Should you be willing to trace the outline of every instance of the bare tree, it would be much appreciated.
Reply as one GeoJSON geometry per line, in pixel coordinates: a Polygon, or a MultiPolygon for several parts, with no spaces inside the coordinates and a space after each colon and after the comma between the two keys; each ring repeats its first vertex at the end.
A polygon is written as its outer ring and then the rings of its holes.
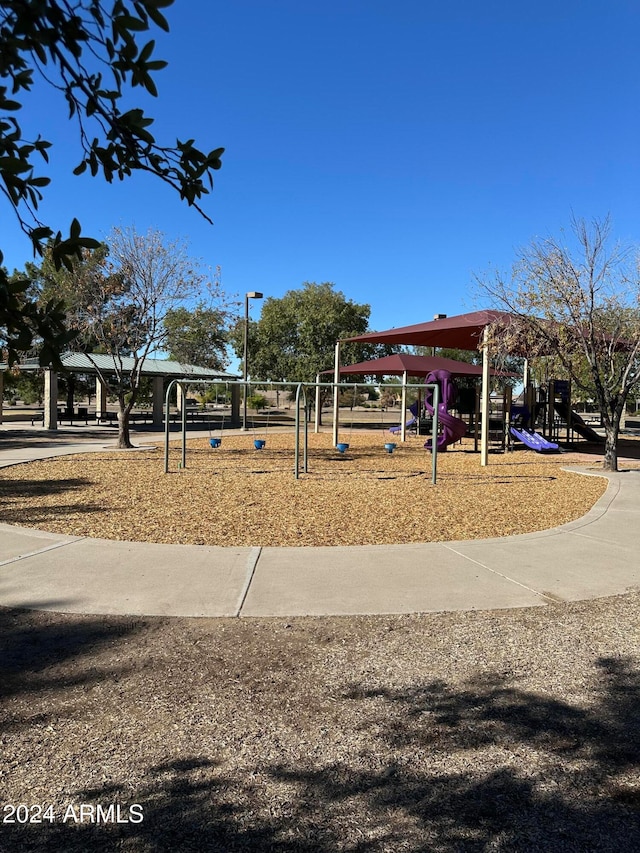
{"type": "Polygon", "coordinates": [[[129,428],[130,415],[138,396],[144,362],[147,357],[163,349],[167,338],[166,318],[171,311],[207,294],[210,301],[222,303],[223,297],[218,276],[207,278],[188,255],[184,243],[177,241],[167,243],[161,233],[151,230],[144,235],[137,234],[134,228],[115,228],[108,239],[109,251],[101,265],[94,266],[76,279],[78,287],[72,319],[80,334],[80,339],[90,343],[98,351],[111,357],[113,364],[107,372],[94,354],[87,353],[102,381],[118,402],[118,448],[131,448],[129,428]]]}
{"type": "Polygon", "coordinates": [[[606,434],[603,466],[605,470],[617,471],[617,450],[620,424],[629,394],[640,383],[640,269],[638,253],[635,247],[612,245],[610,219],[588,222],[573,218],[570,233],[536,240],[520,251],[509,276],[498,272],[477,279],[481,294],[492,299],[493,306],[512,315],[509,319],[494,326],[490,334],[490,344],[503,353],[516,353],[530,357],[552,356],[576,386],[595,401],[600,411],[606,434]]]}

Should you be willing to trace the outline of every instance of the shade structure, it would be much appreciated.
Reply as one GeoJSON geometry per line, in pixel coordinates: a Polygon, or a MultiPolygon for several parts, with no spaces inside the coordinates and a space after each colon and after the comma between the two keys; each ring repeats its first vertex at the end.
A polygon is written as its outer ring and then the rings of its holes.
{"type": "Polygon", "coordinates": [[[413,325],[395,328],[380,332],[374,332],[347,339],[349,341],[443,347],[477,351],[482,343],[485,328],[497,321],[508,323],[512,316],[508,313],[496,310],[483,310],[465,314],[448,317],[413,325]]]}
{"type": "MultiPolygon", "coordinates": [[[[434,370],[446,370],[455,376],[482,376],[482,366],[436,356],[423,356],[404,353],[399,353],[354,364],[340,367],[340,375],[393,376],[425,376],[434,370]]],[[[493,375],[497,375],[498,371],[492,371],[493,375]]],[[[323,371],[328,374],[334,371],[323,371]]]]}
{"type": "MultiPolygon", "coordinates": [[[[406,381],[409,376],[426,378],[432,371],[447,370],[451,375],[459,377],[467,376],[481,378],[483,370],[482,365],[476,365],[457,360],[434,356],[423,356],[404,353],[399,353],[346,366],[340,366],[339,371],[340,377],[349,376],[402,376],[402,409],[406,408],[406,381]]],[[[334,409],[334,435],[337,442],[337,432],[338,414],[334,409]]],[[[514,374],[502,374],[498,371],[490,370],[490,375],[514,376],[514,374]]],[[[401,432],[401,441],[405,440],[404,421],[401,432]]],[[[334,371],[324,371],[324,373],[334,373],[334,371]]]]}
{"type": "MultiPolygon", "coordinates": [[[[488,328],[495,323],[509,324],[515,318],[508,312],[489,309],[448,317],[444,317],[427,322],[354,337],[345,340],[351,341],[455,348],[467,350],[483,349],[482,394],[481,465],[488,465],[488,419],[489,375],[488,328]]],[[[334,402],[334,423],[337,422],[337,402],[334,402]]]]}

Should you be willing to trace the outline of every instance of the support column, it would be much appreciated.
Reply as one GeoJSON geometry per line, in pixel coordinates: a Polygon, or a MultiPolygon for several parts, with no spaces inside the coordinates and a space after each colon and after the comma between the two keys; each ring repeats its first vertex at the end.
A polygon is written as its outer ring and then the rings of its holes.
{"type": "Polygon", "coordinates": [[[95,393],[96,397],[96,415],[97,419],[105,418],[107,414],[107,387],[100,376],[96,376],[96,389],[95,393]]]}
{"type": "Polygon", "coordinates": [[[155,429],[161,429],[163,425],[164,405],[163,376],[154,376],[152,380],[152,424],[155,429]]]}
{"type": "MultiPolygon", "coordinates": [[[[402,380],[401,399],[401,428],[400,432],[401,438],[401,442],[406,442],[406,414],[407,392],[407,371],[404,371],[402,380]]],[[[418,434],[418,429],[415,433],[418,434]]]]}
{"type": "Polygon", "coordinates": [[[240,425],[240,385],[236,383],[231,385],[231,426],[237,429],[240,425]]]}
{"type": "Polygon", "coordinates": [[[483,335],[482,353],[483,357],[482,366],[482,389],[481,412],[481,466],[488,466],[488,460],[489,419],[490,405],[489,361],[488,327],[485,327],[483,335]]]}
{"type": "Polygon", "coordinates": [[[44,429],[53,430],[58,430],[57,418],[58,408],[58,379],[57,374],[50,368],[46,368],[44,374],[44,419],[43,423],[44,429]]]}
{"type": "Polygon", "coordinates": [[[0,370],[0,426],[3,422],[3,401],[4,379],[4,371],[0,370]]]}
{"type": "Polygon", "coordinates": [[[185,405],[185,392],[182,384],[176,384],[176,406],[179,414],[181,413],[185,405]]]}

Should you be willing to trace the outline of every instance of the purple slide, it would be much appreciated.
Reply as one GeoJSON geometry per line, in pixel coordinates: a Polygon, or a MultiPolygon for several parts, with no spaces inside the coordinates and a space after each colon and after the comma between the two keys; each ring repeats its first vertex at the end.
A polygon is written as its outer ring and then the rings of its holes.
{"type": "Polygon", "coordinates": [[[532,430],[522,429],[518,429],[514,427],[510,427],[510,431],[513,436],[522,442],[531,449],[537,452],[558,452],[559,448],[558,444],[547,441],[544,437],[532,430]]]}
{"type": "MultiPolygon", "coordinates": [[[[418,425],[418,405],[415,401],[409,408],[409,410],[413,416],[410,420],[407,421],[405,425],[405,429],[409,429],[418,425]]],[[[399,425],[397,426],[393,426],[389,428],[389,432],[393,434],[397,434],[401,432],[403,426],[399,425]]]]}
{"type": "MultiPolygon", "coordinates": [[[[464,421],[451,415],[447,410],[455,404],[456,396],[456,387],[451,378],[450,372],[445,370],[438,370],[430,373],[426,379],[427,384],[439,383],[441,393],[438,408],[438,420],[442,427],[442,431],[437,440],[437,451],[444,451],[450,445],[457,442],[466,434],[467,426],[464,421]]],[[[425,407],[433,416],[433,392],[429,390],[425,399],[425,407]]],[[[431,449],[431,439],[424,444],[426,449],[431,449]]]]}

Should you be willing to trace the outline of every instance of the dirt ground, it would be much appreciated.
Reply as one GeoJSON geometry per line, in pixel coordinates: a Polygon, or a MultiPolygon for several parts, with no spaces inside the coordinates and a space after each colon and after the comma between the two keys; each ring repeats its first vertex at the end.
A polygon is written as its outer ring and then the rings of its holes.
{"type": "Polygon", "coordinates": [[[634,592],[618,598],[511,611],[453,613],[387,617],[267,619],[141,619],[63,615],[0,610],[0,784],[4,824],[0,826],[0,849],[5,853],[43,852],[274,851],[313,853],[480,851],[581,853],[640,849],[639,595],[634,592]],[[41,822],[17,823],[9,805],[25,804],[19,816],[41,822]]]}
{"type": "MultiPolygon", "coordinates": [[[[467,853],[586,853],[640,850],[640,592],[607,599],[516,610],[371,617],[268,619],[182,619],[84,616],[0,609],[0,853],[210,851],[217,853],[467,853]]],[[[416,505],[422,533],[434,526],[431,513],[451,495],[447,531],[470,529],[466,517],[512,524],[537,502],[552,508],[545,518],[557,524],[565,499],[586,493],[588,506],[602,489],[602,479],[562,474],[559,464],[588,461],[591,456],[538,460],[524,451],[496,459],[486,473],[479,470],[477,457],[461,451],[442,455],[439,485],[432,487],[418,462],[364,449],[358,466],[354,457],[314,459],[312,473],[291,488],[303,487],[307,511],[311,494],[325,487],[323,513],[353,484],[374,506],[381,529],[389,531],[376,489],[410,482],[409,499],[400,501],[387,492],[393,519],[399,503],[416,505]]],[[[208,523],[233,478],[223,474],[231,460],[251,460],[234,503],[253,482],[265,493],[265,507],[274,506],[280,476],[252,473],[280,466],[280,456],[248,454],[230,445],[229,459],[204,448],[188,455],[188,469],[177,471],[178,451],[171,456],[174,473],[164,478],[159,451],[71,458],[2,471],[2,519],[39,526],[104,522],[139,510],[146,489],[155,482],[188,519],[192,503],[207,499],[208,523]],[[139,497],[126,490],[122,505],[109,496],[127,471],[139,482],[139,497]]],[[[293,482],[288,451],[285,484],[293,482]]]]}
{"type": "Polygon", "coordinates": [[[606,480],[562,471],[564,465],[587,464],[598,468],[599,458],[582,452],[545,456],[525,449],[490,455],[490,465],[483,468],[470,440],[438,455],[437,485],[431,483],[431,456],[423,447],[424,439],[412,439],[389,454],[384,451],[384,434],[363,430],[348,436],[350,449],[342,455],[332,447],[330,434],[309,435],[308,473],[294,480],[294,435],[269,433],[266,447],[260,451],[253,449],[253,436],[224,436],[221,447],[213,451],[207,438],[189,442],[185,468],[181,468],[180,446],[172,444],[169,474],[164,474],[163,448],[61,457],[0,470],[0,504],[4,521],[54,532],[122,540],[235,546],[338,545],[412,543],[500,536],[549,528],[582,516],[606,490],[606,480]]]}

